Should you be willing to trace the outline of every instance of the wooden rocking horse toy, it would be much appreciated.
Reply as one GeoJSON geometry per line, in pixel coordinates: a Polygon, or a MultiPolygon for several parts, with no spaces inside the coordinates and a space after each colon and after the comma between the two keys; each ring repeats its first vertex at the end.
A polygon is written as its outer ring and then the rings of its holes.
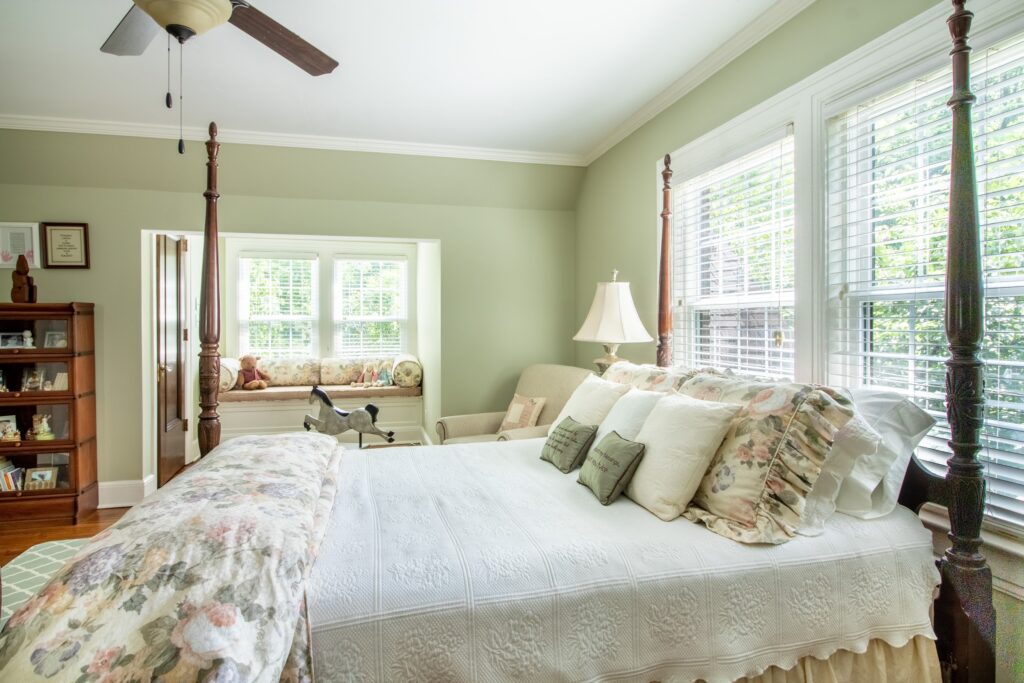
{"type": "Polygon", "coordinates": [[[379,410],[375,405],[368,404],[364,407],[348,412],[335,407],[327,393],[314,385],[308,400],[310,404],[319,403],[319,410],[317,419],[307,414],[304,419],[303,424],[306,431],[314,430],[319,433],[331,435],[337,435],[346,431],[353,429],[359,433],[359,447],[362,448],[362,440],[363,434],[372,434],[382,437],[389,443],[394,443],[394,431],[382,431],[375,424],[379,410]]]}

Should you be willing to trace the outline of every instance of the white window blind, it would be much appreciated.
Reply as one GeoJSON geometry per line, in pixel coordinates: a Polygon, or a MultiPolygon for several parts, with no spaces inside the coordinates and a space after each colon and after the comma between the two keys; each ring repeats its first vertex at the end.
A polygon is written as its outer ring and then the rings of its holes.
{"type": "Polygon", "coordinates": [[[393,356],[405,350],[405,330],[407,322],[407,265],[405,260],[381,259],[344,259],[335,259],[334,268],[334,344],[335,354],[342,357],[393,356]]]}
{"type": "MultiPolygon", "coordinates": [[[[947,68],[853,107],[828,121],[829,339],[829,381],[846,386],[875,385],[907,395],[940,422],[917,451],[921,457],[943,467],[949,456],[944,384],[947,349],[943,322],[952,116],[947,107],[950,78],[947,68]]],[[[988,480],[987,516],[1017,527],[1024,527],[1024,36],[975,54],[972,60],[974,90],[978,98],[974,111],[974,129],[986,294],[986,331],[982,346],[985,367],[986,405],[982,455],[988,480]]]]}
{"type": "Polygon", "coordinates": [[[676,306],[674,318],[674,359],[688,366],[726,368],[742,372],[791,378],[794,370],[793,316],[794,162],[793,136],[788,134],[775,142],[681,183],[675,190],[674,215],[673,289],[676,306]]]}
{"type": "Polygon", "coordinates": [[[238,291],[239,345],[240,353],[278,357],[316,355],[317,302],[316,283],[317,262],[314,257],[290,256],[275,257],[252,255],[239,257],[239,287],[238,291]]]}

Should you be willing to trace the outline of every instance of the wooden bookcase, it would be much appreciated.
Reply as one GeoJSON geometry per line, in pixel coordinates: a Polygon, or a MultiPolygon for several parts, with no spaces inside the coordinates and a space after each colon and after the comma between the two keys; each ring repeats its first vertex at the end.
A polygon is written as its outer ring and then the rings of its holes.
{"type": "Polygon", "coordinates": [[[35,473],[45,481],[32,485],[46,487],[28,489],[26,476],[22,490],[0,492],[0,519],[4,522],[51,520],[76,522],[84,515],[96,509],[98,501],[96,441],[96,417],[93,303],[44,304],[0,304],[0,371],[3,375],[0,396],[0,438],[6,422],[14,421],[21,441],[0,440],[0,455],[25,473],[34,468],[46,470],[35,473]],[[52,439],[36,440],[31,438],[35,418],[38,414],[47,416],[52,439]],[[31,346],[26,342],[25,333],[31,334],[31,346]]]}

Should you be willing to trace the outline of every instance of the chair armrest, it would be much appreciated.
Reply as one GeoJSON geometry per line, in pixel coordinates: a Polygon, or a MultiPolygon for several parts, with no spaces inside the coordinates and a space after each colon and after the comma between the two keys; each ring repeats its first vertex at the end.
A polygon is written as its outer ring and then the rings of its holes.
{"type": "Polygon", "coordinates": [[[496,412],[472,414],[443,417],[436,424],[436,430],[441,443],[453,438],[486,434],[496,434],[506,413],[505,411],[496,412]]]}
{"type": "Polygon", "coordinates": [[[503,441],[538,438],[546,437],[549,429],[551,425],[539,425],[537,426],[506,430],[499,433],[498,440],[503,441]]]}

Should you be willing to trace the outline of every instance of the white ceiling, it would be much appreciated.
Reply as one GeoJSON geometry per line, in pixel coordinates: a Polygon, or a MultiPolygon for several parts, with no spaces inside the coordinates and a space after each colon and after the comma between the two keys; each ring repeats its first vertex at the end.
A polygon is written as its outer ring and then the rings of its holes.
{"type": "MultiPolygon", "coordinates": [[[[660,108],[687,83],[686,74],[709,73],[811,0],[303,0],[258,0],[256,6],[338,60],[341,66],[331,75],[313,78],[229,24],[185,44],[184,119],[195,137],[211,119],[240,140],[345,148],[388,149],[419,148],[421,153],[582,163],[660,108]]],[[[129,0],[3,0],[0,4],[0,126],[164,135],[176,134],[178,112],[165,110],[166,38],[160,35],[141,57],[114,57],[98,49],[130,6],[129,0]]]]}

